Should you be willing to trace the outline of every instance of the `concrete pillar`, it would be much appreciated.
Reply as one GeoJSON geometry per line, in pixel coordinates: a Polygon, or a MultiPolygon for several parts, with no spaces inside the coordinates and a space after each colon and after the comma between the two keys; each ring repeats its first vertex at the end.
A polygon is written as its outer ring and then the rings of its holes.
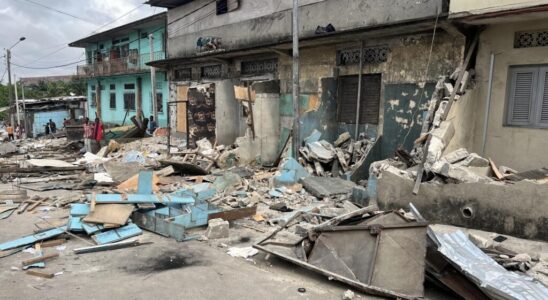
{"type": "Polygon", "coordinates": [[[215,82],[215,98],[216,134],[216,139],[218,144],[223,145],[232,145],[238,136],[239,132],[239,103],[235,100],[234,85],[237,81],[230,79],[215,82]]]}
{"type": "Polygon", "coordinates": [[[258,139],[260,143],[260,152],[261,162],[264,164],[269,164],[276,161],[278,153],[278,145],[280,137],[280,115],[279,111],[280,103],[280,94],[279,81],[273,81],[259,82],[252,85],[256,95],[254,104],[253,105],[253,115],[255,122],[256,139],[258,139]]]}

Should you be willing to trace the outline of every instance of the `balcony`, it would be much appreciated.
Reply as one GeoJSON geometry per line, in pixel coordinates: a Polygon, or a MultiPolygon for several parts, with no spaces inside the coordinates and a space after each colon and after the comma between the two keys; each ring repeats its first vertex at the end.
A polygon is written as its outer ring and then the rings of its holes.
{"type": "MultiPolygon", "coordinates": [[[[77,66],[77,75],[85,77],[94,77],[138,73],[148,71],[150,67],[145,64],[151,61],[149,52],[144,54],[136,55],[128,55],[130,56],[115,59],[107,58],[100,62],[77,66]]],[[[153,60],[160,60],[165,58],[165,52],[161,51],[153,52],[153,60]]]]}

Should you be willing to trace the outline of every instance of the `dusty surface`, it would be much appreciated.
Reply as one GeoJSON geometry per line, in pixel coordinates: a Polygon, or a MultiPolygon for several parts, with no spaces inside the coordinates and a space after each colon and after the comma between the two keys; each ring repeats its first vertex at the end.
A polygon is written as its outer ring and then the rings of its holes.
{"type": "MultiPolygon", "coordinates": [[[[273,257],[266,259],[264,254],[260,253],[251,259],[234,258],[226,254],[228,247],[246,247],[260,239],[265,234],[231,223],[230,238],[216,241],[191,241],[182,243],[147,232],[140,239],[153,243],[133,248],[79,255],[74,254],[72,249],[85,246],[85,242],[72,237],[63,249],[48,248],[46,253],[59,252],[60,257],[46,263],[45,271],[53,273],[64,272],[52,279],[44,279],[28,275],[21,271],[21,261],[33,257],[30,253],[22,252],[0,259],[0,281],[3,287],[0,299],[342,299],[342,295],[349,287],[273,257]],[[305,293],[297,292],[300,287],[307,289],[305,293]],[[11,270],[15,266],[20,270],[11,270]]],[[[14,213],[10,218],[0,221],[0,241],[4,242],[31,233],[40,217],[58,218],[68,216],[68,209],[57,209],[49,212],[39,211],[21,214],[14,213]]],[[[427,288],[427,299],[451,299],[444,296],[438,291],[427,288]]],[[[358,293],[354,290],[357,299],[374,299],[374,297],[358,293]]],[[[70,191],[50,191],[39,195],[57,195],[70,191]]],[[[0,185],[0,189],[10,187],[6,185],[0,185]]],[[[203,232],[206,228],[200,228],[198,232],[203,232]]],[[[36,193],[29,191],[31,196],[36,193]]]]}

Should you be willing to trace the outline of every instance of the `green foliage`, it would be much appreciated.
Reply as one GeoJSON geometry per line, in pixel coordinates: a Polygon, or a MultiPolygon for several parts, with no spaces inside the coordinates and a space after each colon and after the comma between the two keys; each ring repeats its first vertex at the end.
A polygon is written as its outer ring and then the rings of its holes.
{"type": "Polygon", "coordinates": [[[43,81],[36,85],[26,86],[25,89],[25,98],[33,98],[37,99],[41,98],[63,96],[68,96],[72,94],[81,96],[82,95],[86,95],[86,81],[81,79],[72,79],[70,82],[66,83],[62,81],[52,82],[43,82],[43,81]]]}

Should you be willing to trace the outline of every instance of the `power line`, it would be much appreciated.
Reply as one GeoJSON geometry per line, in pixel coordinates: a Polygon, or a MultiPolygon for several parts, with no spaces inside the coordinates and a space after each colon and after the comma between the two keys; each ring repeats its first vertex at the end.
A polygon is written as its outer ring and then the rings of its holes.
{"type": "Polygon", "coordinates": [[[82,21],[86,22],[90,24],[97,25],[97,24],[93,22],[82,18],[67,12],[62,11],[52,7],[45,5],[41,3],[30,0],[17,0],[20,1],[25,1],[36,5],[56,12],[64,15],[69,16],[82,21]]]}
{"type": "Polygon", "coordinates": [[[11,64],[20,68],[29,69],[39,70],[50,69],[59,68],[68,66],[80,63],[81,62],[86,61],[86,59],[85,59],[61,65],[45,67],[32,67],[24,66],[11,62],[11,64]]]}
{"type": "MultiPolygon", "coordinates": [[[[98,30],[115,22],[125,17],[138,9],[139,9],[144,6],[144,3],[143,3],[120,16],[109,22],[104,24],[96,29],[97,30],[90,32],[94,34],[98,30]]],[[[29,64],[29,65],[34,63],[40,60],[50,56],[63,50],[69,47],[67,44],[71,41],[62,44],[63,46],[53,51],[34,60],[27,64],[29,64]]],[[[28,0],[23,0],[26,1],[28,0]]]]}

